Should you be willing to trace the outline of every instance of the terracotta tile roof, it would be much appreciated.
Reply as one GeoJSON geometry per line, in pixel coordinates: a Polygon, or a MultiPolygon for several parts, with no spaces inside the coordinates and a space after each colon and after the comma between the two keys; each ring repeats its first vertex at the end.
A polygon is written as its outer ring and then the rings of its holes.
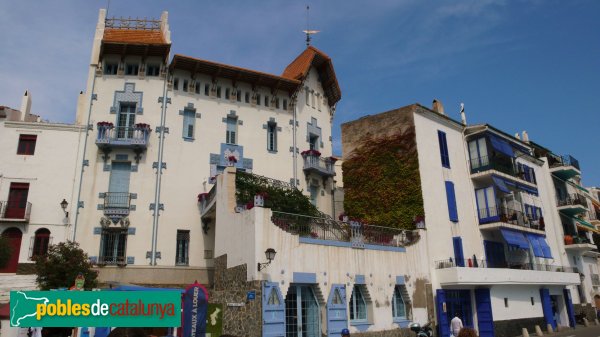
{"type": "Polygon", "coordinates": [[[162,31],[158,30],[150,30],[128,29],[124,29],[108,28],[104,30],[103,42],[113,43],[134,44],[167,44],[163,36],[162,31]]]}
{"type": "Polygon", "coordinates": [[[298,80],[303,80],[312,66],[318,71],[322,81],[323,88],[327,96],[329,105],[332,106],[341,99],[341,90],[337,81],[331,58],[326,54],[311,45],[287,66],[282,75],[282,77],[298,80]]]}

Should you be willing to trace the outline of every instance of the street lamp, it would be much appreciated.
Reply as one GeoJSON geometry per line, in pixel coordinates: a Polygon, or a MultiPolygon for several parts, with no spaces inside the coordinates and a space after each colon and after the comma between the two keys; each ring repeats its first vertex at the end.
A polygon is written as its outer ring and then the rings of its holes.
{"type": "Polygon", "coordinates": [[[66,199],[62,199],[64,200],[60,203],[60,205],[62,209],[65,214],[65,215],[68,219],[69,214],[66,210],[68,206],[68,201],[67,203],[66,199]]]}
{"type": "Polygon", "coordinates": [[[266,257],[267,261],[266,263],[258,263],[258,270],[259,272],[263,269],[267,267],[274,259],[276,252],[273,248],[268,248],[265,252],[266,257]]]}

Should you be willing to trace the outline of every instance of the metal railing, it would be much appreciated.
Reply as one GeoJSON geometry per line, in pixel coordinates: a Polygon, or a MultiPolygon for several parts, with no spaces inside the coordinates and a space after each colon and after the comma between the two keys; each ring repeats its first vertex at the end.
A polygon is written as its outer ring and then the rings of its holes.
{"type": "Polygon", "coordinates": [[[144,147],[147,146],[151,129],[147,127],[115,127],[99,125],[97,126],[98,132],[96,143],[98,145],[134,146],[140,146],[144,147]]]}
{"type": "Polygon", "coordinates": [[[204,193],[200,194],[199,199],[201,211],[201,213],[205,213],[208,209],[208,208],[212,203],[216,197],[217,185],[215,184],[208,193],[204,193]]]}
{"type": "Polygon", "coordinates": [[[558,207],[570,205],[581,205],[585,207],[587,207],[587,201],[585,197],[577,193],[573,193],[575,194],[570,194],[562,198],[558,198],[557,203],[558,207]]]}
{"type": "Polygon", "coordinates": [[[321,217],[315,217],[274,211],[271,219],[274,225],[291,234],[309,238],[334,241],[351,242],[353,247],[362,248],[367,244],[387,246],[402,247],[414,242],[419,238],[418,232],[363,224],[354,221],[348,222],[337,221],[331,218],[321,217]]]}
{"type": "Polygon", "coordinates": [[[515,166],[512,162],[512,158],[505,157],[507,158],[497,157],[482,156],[470,161],[470,165],[471,173],[475,173],[490,170],[494,170],[513,176],[517,177],[522,178],[523,174],[520,174],[515,166]]]}
{"type": "Polygon", "coordinates": [[[319,156],[312,154],[306,154],[302,156],[304,161],[303,170],[314,170],[319,172],[324,175],[329,176],[335,176],[334,165],[335,161],[330,158],[322,158],[319,156]]]}
{"type": "Polygon", "coordinates": [[[0,201],[0,219],[4,219],[19,220],[29,221],[31,212],[32,205],[30,202],[14,201],[0,201]]]}
{"type": "Polygon", "coordinates": [[[566,166],[572,166],[576,168],[578,170],[580,170],[580,166],[578,160],[572,156],[570,155],[562,155],[560,156],[556,155],[552,155],[550,156],[549,157],[549,166],[553,168],[555,167],[566,166]]]}
{"type": "Polygon", "coordinates": [[[103,265],[126,265],[127,263],[126,255],[127,231],[125,230],[104,230],[101,237],[100,252],[98,260],[98,264],[103,265]]]}
{"type": "Polygon", "coordinates": [[[105,28],[125,29],[146,30],[160,30],[161,22],[160,20],[152,19],[127,18],[119,17],[114,17],[105,19],[105,28]]]}
{"type": "Polygon", "coordinates": [[[131,194],[126,192],[106,192],[104,198],[104,209],[129,209],[131,201],[131,194]]]}
{"type": "Polygon", "coordinates": [[[505,223],[538,230],[545,230],[545,225],[542,219],[538,219],[534,220],[529,218],[530,217],[521,211],[515,210],[505,207],[491,207],[489,208],[479,209],[479,221],[480,225],[496,222],[501,222],[505,223]]]}
{"type": "MultiPolygon", "coordinates": [[[[545,271],[555,272],[578,273],[578,269],[575,267],[566,267],[557,265],[543,264],[524,262],[520,263],[516,262],[500,261],[491,262],[484,259],[469,259],[464,259],[464,268],[494,268],[513,269],[522,270],[545,271]]],[[[454,259],[448,259],[446,260],[439,260],[434,263],[436,269],[443,269],[459,267],[454,259]]]]}

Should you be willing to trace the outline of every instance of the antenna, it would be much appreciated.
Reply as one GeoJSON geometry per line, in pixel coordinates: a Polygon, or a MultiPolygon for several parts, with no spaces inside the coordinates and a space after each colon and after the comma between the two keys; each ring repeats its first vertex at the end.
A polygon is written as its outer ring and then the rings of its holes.
{"type": "Polygon", "coordinates": [[[106,16],[108,18],[109,11],[110,7],[110,0],[107,0],[106,16]]]}
{"type": "Polygon", "coordinates": [[[321,32],[318,30],[310,30],[309,23],[309,7],[307,4],[306,9],[306,30],[303,30],[303,31],[306,35],[306,43],[307,47],[310,46],[311,36],[311,35],[321,32]]]}

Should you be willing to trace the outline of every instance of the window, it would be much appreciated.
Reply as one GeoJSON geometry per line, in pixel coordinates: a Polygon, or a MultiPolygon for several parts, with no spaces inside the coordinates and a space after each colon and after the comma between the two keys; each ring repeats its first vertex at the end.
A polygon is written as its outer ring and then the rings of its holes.
{"type": "Polygon", "coordinates": [[[267,150],[272,152],[276,152],[277,150],[277,146],[276,142],[277,138],[277,124],[274,122],[269,122],[267,125],[267,150]]]}
{"type": "Polygon", "coordinates": [[[317,201],[319,189],[319,187],[314,185],[310,185],[309,187],[310,197],[310,201],[312,205],[317,206],[317,201]]]}
{"type": "Polygon", "coordinates": [[[37,135],[32,135],[22,134],[19,136],[19,140],[17,152],[18,155],[34,155],[36,145],[37,135]]]}
{"type": "Polygon", "coordinates": [[[508,298],[504,298],[504,303],[505,307],[509,308],[508,307],[508,298]]]}
{"type": "Polygon", "coordinates": [[[104,74],[107,75],[116,75],[118,70],[118,63],[112,62],[106,62],[105,65],[104,70],[104,74]]]}
{"type": "Polygon", "coordinates": [[[269,107],[269,96],[265,95],[264,100],[264,105],[265,107],[269,107]]]}
{"type": "Polygon", "coordinates": [[[241,90],[237,90],[236,93],[236,100],[239,102],[241,102],[241,98],[242,92],[241,90]]]}
{"type": "Polygon", "coordinates": [[[447,142],[446,137],[446,133],[442,131],[438,130],[438,139],[441,158],[441,162],[443,167],[450,168],[450,164],[448,150],[447,142]]]}
{"type": "Polygon", "coordinates": [[[288,108],[288,103],[287,99],[283,99],[283,110],[287,110],[288,108]]]}
{"type": "Polygon", "coordinates": [[[179,86],[179,80],[178,78],[174,78],[173,83],[173,88],[174,90],[178,90],[179,86]]]}
{"type": "Polygon", "coordinates": [[[532,307],[535,303],[534,300],[534,297],[530,297],[532,307]]]}
{"type": "Polygon", "coordinates": [[[186,79],[183,80],[183,85],[182,90],[185,92],[189,91],[188,90],[189,85],[189,81],[186,79]]]}
{"type": "Polygon", "coordinates": [[[475,170],[489,165],[489,159],[486,144],[485,138],[480,138],[469,142],[469,146],[470,166],[471,170],[475,170]]]}
{"type": "Polygon", "coordinates": [[[176,247],[176,265],[189,265],[189,252],[190,230],[177,230],[176,247]]]}
{"type": "Polygon", "coordinates": [[[118,115],[117,120],[118,121],[116,130],[118,139],[129,139],[133,137],[133,127],[135,123],[135,119],[136,103],[130,102],[120,102],[119,111],[118,115]]]}
{"type": "Polygon", "coordinates": [[[317,94],[317,106],[319,111],[321,111],[321,101],[322,101],[319,94],[317,94]]]}
{"type": "Polygon", "coordinates": [[[235,117],[227,117],[226,122],[226,143],[231,144],[236,144],[237,123],[237,118],[235,117]]]}
{"type": "Polygon", "coordinates": [[[256,104],[259,105],[260,105],[261,100],[261,96],[260,94],[256,94],[256,104]]]}
{"type": "Polygon", "coordinates": [[[312,89],[310,94],[312,103],[311,105],[313,109],[314,107],[315,109],[315,95],[313,90],[312,89]]]}
{"type": "Polygon", "coordinates": [[[126,264],[126,255],[125,257],[127,238],[127,229],[103,229],[101,237],[99,263],[109,265],[121,265],[126,264]]]}
{"type": "Polygon", "coordinates": [[[200,94],[201,88],[201,84],[198,82],[196,82],[195,85],[195,92],[196,94],[200,94]]]}
{"type": "Polygon", "coordinates": [[[281,99],[277,98],[275,100],[275,108],[278,109],[280,108],[280,100],[281,99]]]}
{"type": "Polygon", "coordinates": [[[449,217],[450,221],[454,222],[458,222],[457,204],[456,203],[455,191],[453,182],[449,181],[445,181],[446,192],[449,215],[449,217]]]}
{"type": "Polygon", "coordinates": [[[230,88],[226,88],[225,91],[225,97],[226,99],[230,99],[230,95],[231,91],[230,93],[230,88]]]}
{"type": "Polygon", "coordinates": [[[158,76],[160,72],[160,65],[152,64],[148,64],[146,70],[146,75],[149,76],[158,76]]]}
{"type": "Polygon", "coordinates": [[[130,63],[126,64],[125,74],[128,75],[137,75],[139,70],[139,64],[133,64],[130,63]]]}
{"type": "Polygon", "coordinates": [[[210,89],[209,84],[205,84],[204,88],[204,92],[205,96],[209,96],[210,94],[210,89]]]}
{"type": "Polygon", "coordinates": [[[42,256],[46,255],[47,253],[50,240],[50,231],[45,228],[41,228],[36,231],[34,236],[33,241],[32,249],[30,255],[31,257],[42,256]]]}
{"type": "Polygon", "coordinates": [[[195,119],[195,112],[194,110],[184,109],[183,114],[183,138],[186,139],[194,139],[195,119]]]}
{"type": "Polygon", "coordinates": [[[404,285],[396,285],[394,291],[392,302],[392,311],[394,319],[408,319],[407,310],[406,306],[407,304],[403,295],[406,289],[404,285]]]}
{"type": "Polygon", "coordinates": [[[367,305],[363,293],[361,285],[355,285],[350,299],[350,321],[367,321],[367,305]]]}
{"type": "Polygon", "coordinates": [[[497,203],[496,202],[495,191],[493,187],[488,187],[484,188],[478,189],[475,192],[479,219],[480,223],[486,223],[490,222],[495,221],[499,218],[499,213],[497,207],[496,208],[497,203]]]}
{"type": "Polygon", "coordinates": [[[24,219],[28,218],[30,209],[29,204],[27,201],[29,187],[29,183],[23,183],[11,182],[9,187],[9,191],[8,200],[4,212],[4,218],[11,219],[24,219]]]}
{"type": "Polygon", "coordinates": [[[222,87],[218,86],[216,92],[216,94],[217,98],[221,98],[222,97],[221,94],[221,88],[222,87]]]}
{"type": "Polygon", "coordinates": [[[318,150],[319,146],[319,135],[309,134],[309,149],[312,150],[318,150]]]}
{"type": "Polygon", "coordinates": [[[249,92],[245,92],[244,99],[245,103],[250,103],[250,94],[249,92]]]}
{"type": "Polygon", "coordinates": [[[310,104],[310,92],[308,88],[309,87],[305,87],[305,102],[308,107],[310,104]]]}

